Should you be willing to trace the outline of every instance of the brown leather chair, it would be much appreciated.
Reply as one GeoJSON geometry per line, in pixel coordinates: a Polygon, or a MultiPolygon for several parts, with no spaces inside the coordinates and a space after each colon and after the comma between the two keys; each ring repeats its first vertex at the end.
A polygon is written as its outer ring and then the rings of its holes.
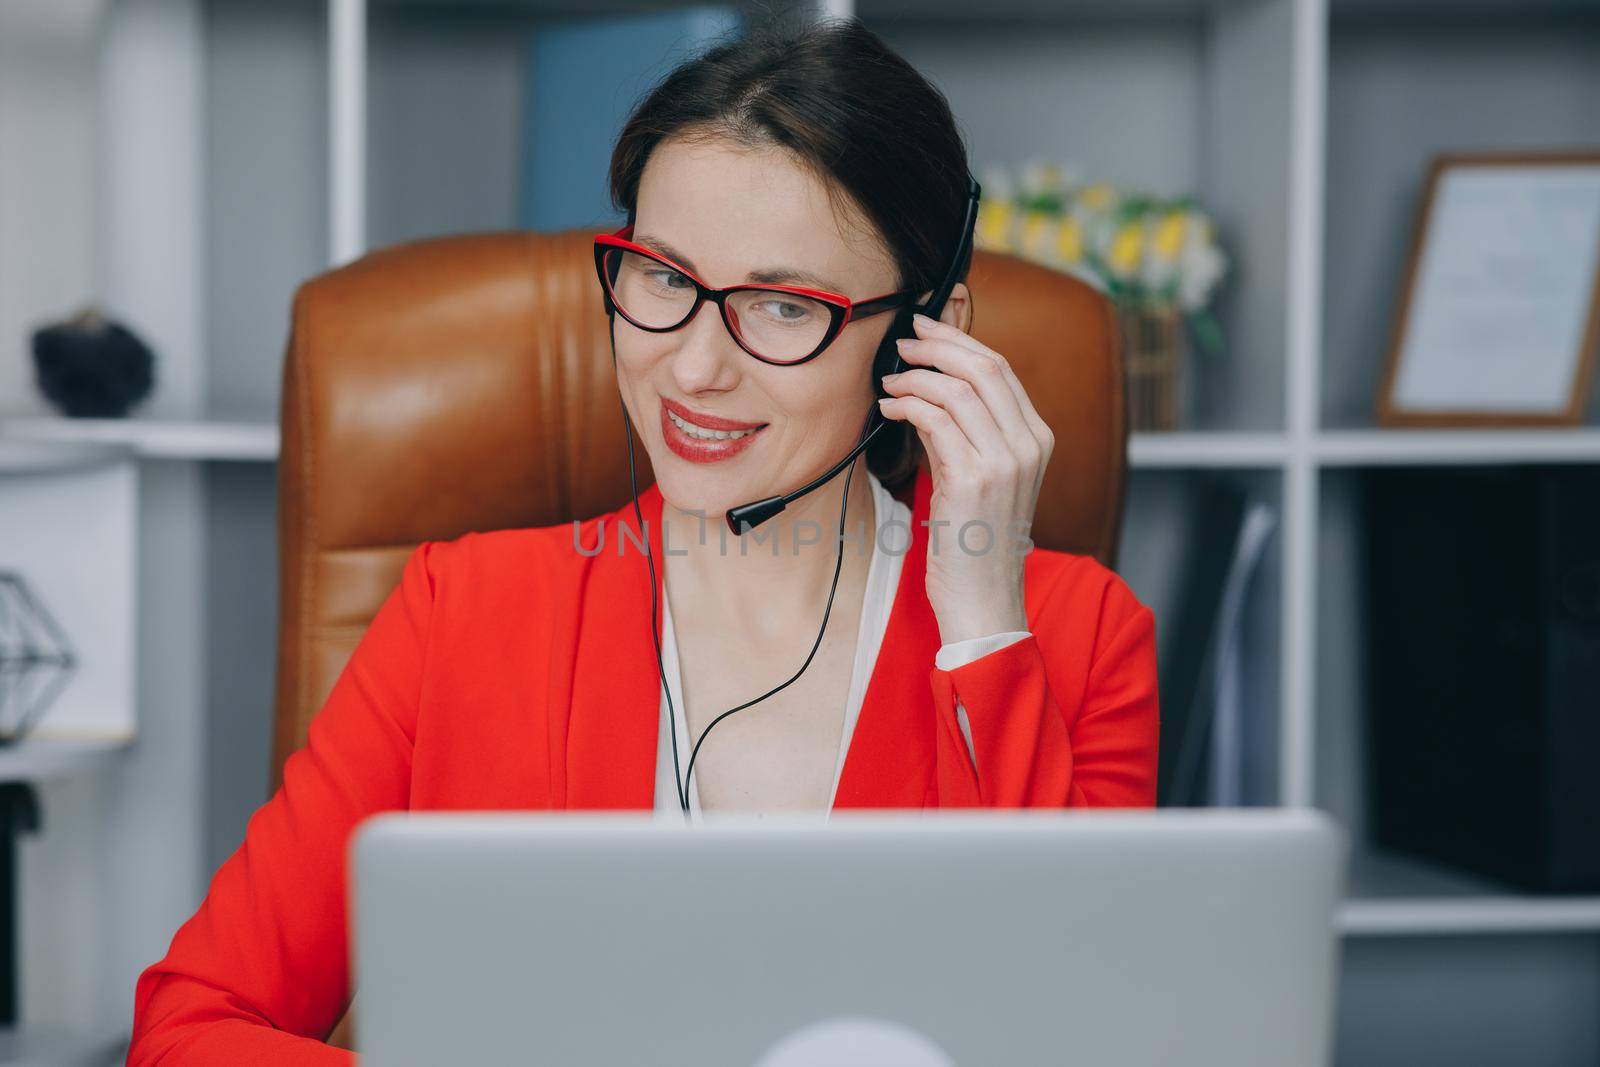
{"type": "MultiPolygon", "coordinates": [[[[549,234],[514,232],[434,238],[383,249],[303,283],[295,295],[284,373],[279,481],[280,615],[272,789],[382,601],[395,585],[408,553],[423,540],[450,540],[468,531],[556,524],[609,511],[630,499],[627,458],[602,299],[594,275],[590,231],[549,234]]],[[[1080,280],[1004,254],[979,250],[968,281],[974,297],[973,336],[1006,356],[1057,439],[1031,533],[1038,546],[1088,554],[1113,567],[1121,524],[1126,464],[1123,372],[1116,326],[1107,300],[1080,280]]],[[[328,1039],[348,1049],[350,1012],[328,1039]]],[[[652,481],[646,452],[638,447],[641,489],[652,481]]]]}

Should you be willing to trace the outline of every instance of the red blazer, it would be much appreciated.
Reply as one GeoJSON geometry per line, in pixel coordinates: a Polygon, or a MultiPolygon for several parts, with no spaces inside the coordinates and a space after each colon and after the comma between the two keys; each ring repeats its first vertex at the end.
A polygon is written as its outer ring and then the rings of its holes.
{"type": "MultiPolygon", "coordinates": [[[[653,805],[661,688],[648,629],[649,580],[631,504],[580,525],[577,544],[592,552],[604,527],[604,550],[593,556],[576,551],[573,525],[469,533],[451,542],[425,541],[413,553],[309,728],[308,743],[286,761],[282,788],[250,818],[243,843],[218,869],[198,910],[177,930],[166,956],[143,971],[136,984],[130,1064],[351,1065],[353,1054],[321,1043],[349,1005],[346,840],[363,816],[392,809],[650,809],[653,805]]],[[[1090,557],[1035,548],[1025,559],[1025,607],[1031,636],[947,673],[932,666],[942,640],[924,588],[930,477],[924,470],[912,488],[912,535],[887,629],[842,769],[834,807],[1152,806],[1155,793],[1158,717],[1153,616],[1117,575],[1090,557]],[[968,713],[976,768],[954,717],[957,693],[968,713]]],[[[661,581],[660,492],[653,486],[639,497],[661,581]]]]}

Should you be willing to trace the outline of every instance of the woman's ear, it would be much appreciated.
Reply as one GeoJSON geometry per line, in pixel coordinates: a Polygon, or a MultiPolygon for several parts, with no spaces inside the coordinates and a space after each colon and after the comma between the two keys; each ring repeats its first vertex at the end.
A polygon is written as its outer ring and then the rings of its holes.
{"type": "Polygon", "coordinates": [[[958,282],[953,289],[950,297],[940,317],[943,322],[954,325],[964,333],[970,332],[973,315],[972,297],[969,289],[964,282],[958,282]]]}
{"type": "MultiPolygon", "coordinates": [[[[955,326],[963,332],[970,332],[973,313],[971,293],[965,282],[958,282],[954,287],[940,316],[940,322],[955,326]]],[[[932,296],[932,291],[928,291],[919,298],[918,305],[925,305],[932,296]]]]}

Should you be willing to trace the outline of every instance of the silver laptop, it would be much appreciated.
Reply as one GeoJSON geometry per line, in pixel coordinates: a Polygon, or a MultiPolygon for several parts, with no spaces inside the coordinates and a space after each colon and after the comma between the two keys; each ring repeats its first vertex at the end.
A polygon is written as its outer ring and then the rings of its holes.
{"type": "Polygon", "coordinates": [[[1006,1067],[1037,1064],[1215,1067],[1314,1067],[1328,1063],[1337,948],[1335,913],[1343,888],[1348,841],[1327,817],[1305,810],[835,814],[831,822],[797,817],[719,817],[692,827],[646,815],[507,812],[384,813],[362,822],[352,840],[357,1051],[366,1067],[529,1064],[730,1067],[1006,1067]]]}

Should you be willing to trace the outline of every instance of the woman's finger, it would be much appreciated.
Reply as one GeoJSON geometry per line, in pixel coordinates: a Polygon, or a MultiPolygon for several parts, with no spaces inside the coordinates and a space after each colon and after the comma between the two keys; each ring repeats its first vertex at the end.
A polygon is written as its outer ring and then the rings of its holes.
{"type": "Polygon", "coordinates": [[[1014,467],[1029,457],[1016,455],[1013,443],[1001,428],[985,397],[970,383],[961,378],[924,369],[914,369],[885,377],[883,383],[885,390],[895,396],[912,395],[941,407],[950,413],[982,461],[1014,467]]]}
{"type": "Polygon", "coordinates": [[[947,411],[920,398],[908,395],[879,398],[879,406],[886,417],[907,421],[917,429],[925,448],[944,473],[963,475],[977,470],[978,459],[977,452],[954,419],[947,411]]]}
{"type": "Polygon", "coordinates": [[[1027,469],[1036,491],[1042,482],[1041,471],[1048,457],[1048,449],[1032,431],[1010,388],[1001,376],[996,362],[945,339],[926,339],[902,346],[906,357],[943,371],[915,370],[906,373],[922,376],[916,380],[930,383],[918,390],[926,395],[955,398],[968,391],[980,397],[1006,443],[1006,452],[1027,469]]]}
{"type": "MultiPolygon", "coordinates": [[[[1042,444],[1053,444],[1053,435],[1044,420],[1038,414],[1025,389],[1007,360],[997,352],[978,341],[969,334],[954,326],[918,315],[913,319],[919,339],[937,339],[951,342],[982,358],[992,361],[997,365],[1000,375],[1010,389],[1026,423],[1034,437],[1042,444]]],[[[902,346],[902,354],[909,358],[910,354],[906,349],[915,347],[915,345],[902,346]]]]}

